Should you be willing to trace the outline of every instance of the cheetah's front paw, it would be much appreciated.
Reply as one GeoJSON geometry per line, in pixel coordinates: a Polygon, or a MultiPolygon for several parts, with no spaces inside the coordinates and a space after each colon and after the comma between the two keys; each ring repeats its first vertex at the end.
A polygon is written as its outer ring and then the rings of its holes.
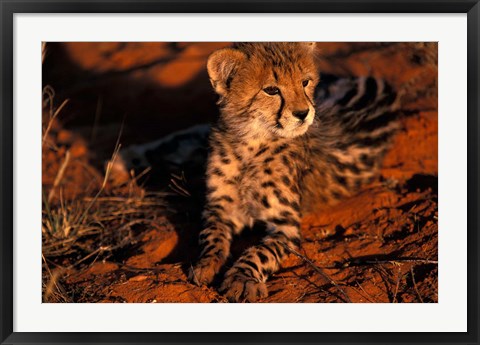
{"type": "Polygon", "coordinates": [[[261,282],[254,278],[248,277],[241,273],[234,267],[226,273],[225,278],[220,288],[220,292],[224,294],[230,302],[256,302],[260,298],[264,298],[268,296],[268,291],[265,283],[261,282]]]}
{"type": "Polygon", "coordinates": [[[221,264],[215,260],[211,258],[205,258],[198,261],[195,266],[190,268],[188,276],[188,280],[199,286],[204,285],[210,284],[213,280],[219,269],[221,264]]]}

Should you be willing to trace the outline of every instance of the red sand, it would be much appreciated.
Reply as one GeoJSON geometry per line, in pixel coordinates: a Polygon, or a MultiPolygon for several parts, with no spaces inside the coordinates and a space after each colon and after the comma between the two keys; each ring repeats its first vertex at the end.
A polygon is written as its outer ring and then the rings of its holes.
{"type": "MultiPolygon", "coordinates": [[[[322,210],[305,216],[302,225],[304,244],[301,252],[311,263],[291,255],[283,266],[268,282],[269,297],[260,302],[438,302],[438,283],[437,246],[438,239],[437,182],[437,127],[436,68],[427,60],[432,57],[420,47],[407,48],[396,45],[329,43],[320,45],[320,66],[322,71],[344,75],[376,75],[386,79],[398,88],[411,83],[404,108],[411,111],[403,121],[404,129],[397,135],[393,147],[386,157],[380,180],[353,197],[327,210],[322,210]]],[[[69,97],[70,101],[50,137],[60,148],[56,152],[45,146],[43,154],[43,187],[49,192],[68,147],[71,151],[72,158],[59,188],[67,199],[79,198],[87,187],[102,182],[102,167],[104,159],[110,155],[118,133],[119,125],[126,116],[122,142],[126,145],[155,139],[171,131],[213,119],[217,112],[204,67],[209,52],[226,44],[180,44],[176,45],[145,43],[69,43],[50,45],[45,66],[45,81],[55,88],[58,100],[69,97]]],[[[138,243],[122,252],[120,261],[109,258],[69,270],[60,280],[68,294],[77,302],[221,302],[226,300],[215,291],[218,283],[212,287],[198,287],[187,282],[185,271],[198,252],[195,239],[199,226],[185,219],[173,221],[167,217],[159,217],[157,223],[143,229],[138,243]]],[[[238,241],[237,248],[253,241],[248,236],[238,241]]]]}

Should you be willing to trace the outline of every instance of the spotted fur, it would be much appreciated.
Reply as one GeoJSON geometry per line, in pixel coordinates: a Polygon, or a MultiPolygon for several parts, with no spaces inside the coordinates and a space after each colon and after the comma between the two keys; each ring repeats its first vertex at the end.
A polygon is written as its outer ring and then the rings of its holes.
{"type": "Polygon", "coordinates": [[[210,133],[210,147],[207,168],[207,202],[204,212],[204,227],[199,236],[201,252],[198,260],[190,272],[189,279],[198,284],[210,284],[230,255],[230,246],[233,236],[258,221],[266,224],[267,234],[259,244],[246,250],[225,274],[220,290],[231,301],[253,301],[267,296],[266,279],[278,269],[290,248],[298,248],[301,242],[300,227],[302,212],[316,204],[333,202],[354,192],[373,178],[392,134],[397,127],[396,116],[396,95],[388,85],[374,78],[332,79],[320,83],[314,59],[314,43],[245,43],[213,53],[208,60],[208,70],[212,85],[218,94],[221,116],[210,133]]]}

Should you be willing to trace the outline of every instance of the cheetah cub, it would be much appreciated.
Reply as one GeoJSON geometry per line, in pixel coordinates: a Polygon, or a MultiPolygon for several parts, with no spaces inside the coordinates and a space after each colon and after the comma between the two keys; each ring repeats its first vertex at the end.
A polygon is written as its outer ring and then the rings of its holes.
{"type": "Polygon", "coordinates": [[[215,52],[208,58],[207,68],[212,85],[218,95],[221,114],[210,135],[210,146],[207,167],[207,202],[204,212],[204,227],[199,236],[201,251],[199,259],[189,272],[189,279],[198,285],[211,283],[229,256],[232,237],[256,222],[266,224],[267,234],[259,244],[246,250],[225,274],[220,290],[232,302],[253,302],[268,295],[266,281],[271,274],[277,271],[290,249],[298,248],[301,243],[300,227],[301,215],[310,205],[333,202],[354,192],[362,185],[371,181],[386,149],[388,139],[396,128],[395,94],[387,84],[373,78],[339,79],[329,83],[329,87],[319,85],[319,76],[314,59],[315,43],[241,43],[215,52]]]}

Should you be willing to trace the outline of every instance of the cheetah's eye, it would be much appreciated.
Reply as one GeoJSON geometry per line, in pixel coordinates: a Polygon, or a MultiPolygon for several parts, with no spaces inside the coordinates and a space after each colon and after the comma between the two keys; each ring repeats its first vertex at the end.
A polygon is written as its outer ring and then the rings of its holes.
{"type": "Polygon", "coordinates": [[[280,93],[280,91],[278,87],[272,86],[270,86],[263,89],[263,91],[269,95],[275,95],[280,93]]]}
{"type": "Polygon", "coordinates": [[[302,83],[303,87],[306,87],[309,83],[310,80],[308,79],[304,80],[302,83]]]}

